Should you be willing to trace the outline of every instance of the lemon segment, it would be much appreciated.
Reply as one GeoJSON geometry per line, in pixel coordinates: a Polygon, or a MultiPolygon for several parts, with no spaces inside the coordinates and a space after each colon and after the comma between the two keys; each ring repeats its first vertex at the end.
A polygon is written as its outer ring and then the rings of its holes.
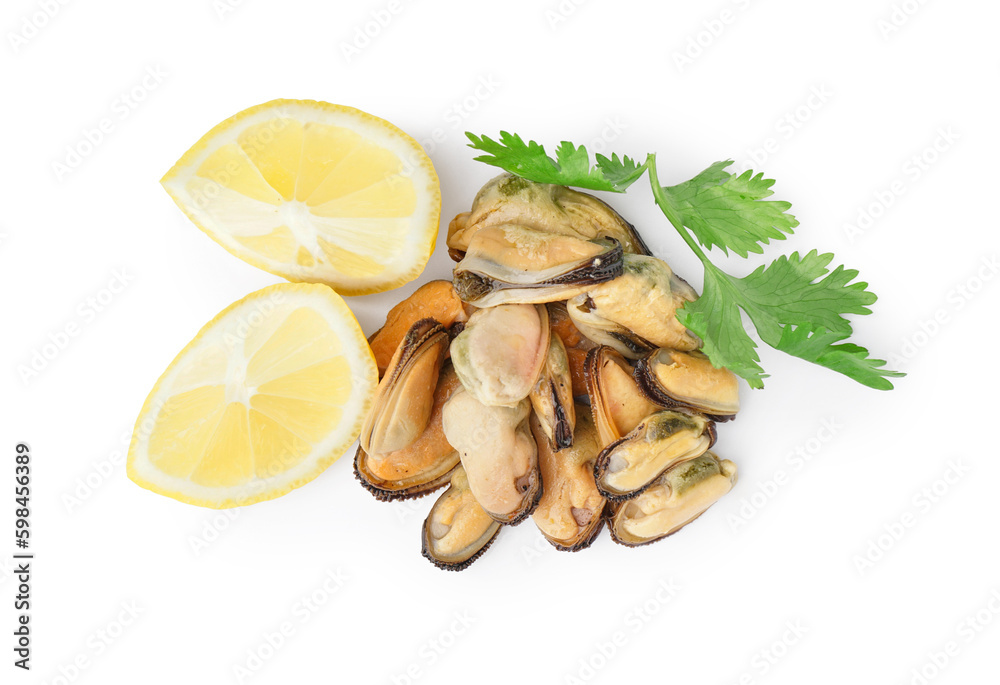
{"type": "Polygon", "coordinates": [[[358,436],[378,381],[374,358],[356,320],[340,296],[323,284],[285,284],[267,287],[235,303],[206,325],[168,367],[149,395],[138,418],[130,446],[127,467],[128,477],[143,487],[184,502],[212,508],[236,507],[277,497],[312,480],[342,455],[358,436]]]}
{"type": "Polygon", "coordinates": [[[440,189],[433,165],[418,143],[392,124],[356,109],[317,101],[276,100],[246,110],[217,125],[185,154],[160,181],[177,204],[197,226],[238,258],[292,281],[325,283],[343,294],[358,295],[384,291],[412,280],[422,272],[435,245],[440,217],[440,189]]]}

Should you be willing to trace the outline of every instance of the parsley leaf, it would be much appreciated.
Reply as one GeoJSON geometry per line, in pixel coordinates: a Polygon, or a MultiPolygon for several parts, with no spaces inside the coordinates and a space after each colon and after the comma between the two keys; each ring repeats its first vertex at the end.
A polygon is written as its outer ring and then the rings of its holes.
{"type": "Polygon", "coordinates": [[[887,377],[903,377],[904,373],[883,369],[886,362],[882,360],[869,358],[867,349],[851,343],[834,344],[848,337],[851,333],[838,333],[823,329],[811,330],[804,326],[794,327],[786,326],[779,341],[774,347],[781,351],[831,369],[847,376],[871,388],[882,390],[890,390],[894,387],[887,377]]]}
{"type": "Polygon", "coordinates": [[[618,155],[613,153],[611,159],[601,154],[596,154],[597,165],[603,173],[604,177],[617,189],[622,192],[645,173],[646,167],[645,163],[640,165],[626,155],[619,159],[618,155]]]}
{"type": "Polygon", "coordinates": [[[675,314],[679,321],[703,340],[702,349],[716,367],[725,367],[746,380],[752,388],[763,388],[763,379],[767,377],[760,365],[755,343],[743,328],[737,291],[729,276],[710,263],[706,263],[704,285],[702,295],[693,302],[688,303],[675,314]]]}
{"type": "MultiPolygon", "coordinates": [[[[869,307],[877,299],[864,282],[853,282],[859,271],[838,266],[831,272],[827,268],[834,255],[812,251],[801,257],[798,252],[780,258],[740,279],[716,268],[688,232],[698,235],[695,225],[718,229],[721,220],[712,221],[714,204],[691,201],[707,188],[724,188],[734,179],[730,176],[720,185],[728,162],[718,162],[687,183],[667,188],[659,185],[654,155],[647,162],[655,202],[705,266],[703,295],[677,311],[677,320],[703,340],[703,349],[715,365],[727,367],[755,388],[761,388],[766,375],[761,368],[755,344],[743,326],[742,313],[746,313],[762,340],[776,349],[830,368],[873,388],[892,389],[892,384],[884,378],[898,373],[880,369],[884,362],[867,358],[868,350],[852,344],[833,345],[849,337],[853,329],[844,314],[871,314],[869,307]]],[[[715,230],[714,236],[760,250],[758,239],[772,229],[774,219],[786,217],[787,203],[765,202],[758,198],[769,196],[773,181],[764,181],[764,192],[749,193],[722,201],[740,206],[741,220],[757,217],[742,234],[715,230]]],[[[746,188],[760,178],[747,173],[735,180],[746,188]]],[[[698,236],[701,243],[708,246],[703,236],[698,236]]]]}
{"type": "MultiPolygon", "coordinates": [[[[762,388],[764,375],[759,365],[754,343],[744,329],[740,310],[746,313],[763,341],[773,347],[816,363],[828,359],[821,351],[823,340],[837,342],[851,335],[852,328],[844,313],[867,314],[876,296],[867,290],[864,282],[850,283],[859,273],[839,266],[830,273],[827,268],[833,254],[818,254],[815,250],[802,257],[797,253],[780,257],[766,267],[762,266],[744,278],[731,277],[706,260],[704,293],[699,299],[685,305],[678,315],[679,321],[704,340],[705,352],[716,365],[725,366],[746,379],[752,387],[762,388]],[[805,336],[812,332],[826,332],[809,345],[804,344],[805,336]],[[798,337],[788,337],[789,328],[798,328],[798,337]]],[[[853,370],[850,366],[839,363],[829,367],[844,373],[853,370]]]]}
{"type": "Polygon", "coordinates": [[[498,141],[466,132],[470,147],[487,153],[474,159],[498,167],[532,181],[614,192],[622,192],[643,174],[646,165],[638,165],[628,157],[620,158],[614,153],[610,159],[600,154],[596,156],[597,164],[591,165],[589,154],[583,145],[577,146],[565,140],[556,148],[556,159],[549,157],[542,146],[534,141],[525,142],[516,134],[501,131],[498,141]]]}
{"type": "Polygon", "coordinates": [[[782,201],[761,201],[774,193],[770,189],[775,182],[749,170],[737,177],[724,170],[734,162],[728,160],[713,164],[689,181],[662,189],[664,197],[673,204],[684,225],[693,232],[701,244],[710,249],[717,245],[726,255],[730,249],[744,259],[748,252],[763,253],[762,243],[767,245],[770,239],[783,240],[799,224],[794,216],[785,213],[792,205],[782,201]]]}
{"type": "Polygon", "coordinates": [[[866,290],[867,282],[850,283],[858,275],[858,271],[838,266],[829,274],[827,267],[834,255],[830,253],[820,255],[814,249],[802,258],[796,251],[789,256],[781,256],[766,267],[761,266],[745,278],[732,280],[737,285],[741,298],[749,305],[744,308],[764,341],[773,346],[777,344],[783,325],[790,323],[816,328],[825,328],[836,333],[850,334],[852,329],[844,314],[871,314],[867,306],[875,302],[878,297],[866,290]]]}

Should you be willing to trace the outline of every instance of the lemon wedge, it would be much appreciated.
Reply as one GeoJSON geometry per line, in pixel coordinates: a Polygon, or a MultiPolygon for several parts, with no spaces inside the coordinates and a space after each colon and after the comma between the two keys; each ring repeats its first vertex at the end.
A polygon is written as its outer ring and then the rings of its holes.
{"type": "Polygon", "coordinates": [[[211,508],[229,508],[275,498],[312,480],[342,455],[359,434],[379,379],[374,359],[356,319],[339,295],[323,284],[284,284],[264,288],[231,305],[207,324],[166,369],[147,398],[135,425],[127,462],[127,475],[140,486],[183,502],[211,508]]]}
{"type": "Polygon", "coordinates": [[[353,108],[316,101],[275,100],[242,111],[213,128],[182,156],[160,182],[177,204],[197,226],[233,254],[251,264],[292,281],[325,283],[346,296],[383,292],[414,279],[422,272],[434,247],[440,219],[440,188],[432,163],[416,141],[389,122],[353,108]]]}

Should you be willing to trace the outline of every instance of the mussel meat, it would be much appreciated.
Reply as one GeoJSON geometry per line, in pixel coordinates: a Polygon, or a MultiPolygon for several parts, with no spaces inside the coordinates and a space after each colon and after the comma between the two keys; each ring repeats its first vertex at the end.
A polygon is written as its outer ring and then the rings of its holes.
{"type": "Polygon", "coordinates": [[[564,301],[546,304],[552,335],[557,335],[561,340],[566,350],[574,397],[581,397],[588,394],[585,371],[587,353],[597,345],[581,334],[569,317],[564,301]]]}
{"type": "Polygon", "coordinates": [[[461,387],[457,375],[449,363],[441,371],[434,394],[432,411],[425,429],[416,440],[400,450],[376,455],[369,455],[359,446],[355,459],[355,475],[362,485],[378,499],[384,501],[397,500],[423,496],[449,482],[451,472],[460,462],[458,453],[448,442],[444,433],[442,422],[444,404],[457,389],[461,387]]]}
{"type": "Polygon", "coordinates": [[[476,195],[471,211],[457,215],[449,227],[447,243],[452,256],[457,262],[467,249],[473,236],[484,227],[506,224],[516,224],[544,231],[583,239],[610,238],[617,240],[627,253],[650,254],[648,249],[635,229],[607,204],[595,197],[564,186],[532,182],[505,172],[487,182],[476,195]]]}
{"type": "Polygon", "coordinates": [[[542,488],[537,459],[537,447],[528,425],[530,402],[525,399],[513,406],[489,406],[478,401],[471,393],[461,389],[454,393],[444,406],[443,425],[447,439],[459,452],[473,495],[486,512],[499,523],[516,524],[528,516],[537,504],[542,488]]]}
{"type": "Polygon", "coordinates": [[[536,417],[532,417],[531,426],[538,445],[538,456],[543,485],[543,494],[531,518],[544,537],[559,550],[576,551],[589,547],[603,526],[603,512],[607,501],[596,488],[593,476],[593,464],[600,450],[596,430],[586,411],[586,407],[580,406],[572,446],[557,452],[552,449],[536,417]]]}
{"type": "Polygon", "coordinates": [[[526,398],[534,387],[548,355],[550,332],[546,307],[540,305],[508,304],[476,311],[450,345],[451,358],[464,387],[479,401],[488,405],[514,405],[526,398]]]}
{"type": "Polygon", "coordinates": [[[622,274],[622,246],[613,239],[586,240],[514,225],[500,225],[481,229],[474,236],[463,259],[454,267],[454,290],[462,300],[478,307],[488,307],[508,303],[541,303],[566,300],[590,289],[597,284],[612,280],[622,274]]]}
{"type": "Polygon", "coordinates": [[[700,339],[676,320],[675,311],[685,303],[696,299],[697,295],[687,283],[675,275],[666,263],[654,257],[639,255],[624,255],[624,273],[616,279],[596,285],[587,291],[570,299],[567,303],[568,313],[579,330],[594,342],[611,346],[628,359],[639,359],[660,346],[681,350],[696,350],[701,344],[700,339]]]}
{"type": "Polygon", "coordinates": [[[449,487],[434,504],[423,525],[422,532],[422,555],[440,568],[447,570],[462,571],[482,555],[494,540],[502,525],[488,515],[477,502],[470,489],[467,475],[460,465],[452,473],[449,487]]]}
{"type": "Polygon", "coordinates": [[[566,349],[558,335],[551,333],[547,356],[537,382],[529,396],[535,414],[539,420],[540,426],[553,450],[557,451],[573,444],[574,429],[576,420],[572,383],[566,349]]]}
{"type": "Polygon", "coordinates": [[[618,504],[611,517],[609,526],[614,540],[620,544],[633,547],[651,543],[671,535],[696,519],[724,495],[731,490],[737,479],[737,470],[735,464],[728,460],[721,460],[711,451],[701,456],[681,463],[664,473],[655,483],[636,498],[618,504]]]}
{"type": "Polygon", "coordinates": [[[372,408],[363,425],[359,441],[361,448],[369,455],[378,455],[402,449],[410,444],[423,433],[432,412],[434,393],[442,365],[449,348],[449,335],[444,326],[432,319],[422,319],[411,326],[395,352],[377,389],[372,408]]]}
{"type": "Polygon", "coordinates": [[[392,357],[406,333],[417,321],[427,318],[432,318],[447,328],[456,323],[467,321],[471,308],[463,302],[454,291],[451,281],[437,280],[424,284],[408,297],[394,306],[387,314],[385,324],[368,339],[376,360],[380,375],[383,375],[392,357]]]}
{"type": "Polygon", "coordinates": [[[602,446],[606,446],[628,434],[645,418],[660,408],[646,397],[636,383],[631,365],[620,353],[608,346],[601,346],[591,350],[587,355],[585,371],[592,413],[602,446]]]}
{"type": "Polygon", "coordinates": [[[688,414],[680,411],[663,410],[646,417],[631,433],[604,448],[596,460],[594,474],[597,486],[603,495],[613,502],[635,498],[663,473],[677,464],[701,455],[714,444],[716,437],[715,425],[700,414],[688,414]]]}
{"type": "Polygon", "coordinates": [[[716,421],[728,421],[734,418],[739,409],[738,377],[729,369],[715,367],[706,355],[700,352],[682,352],[664,348],[656,351],[637,363],[635,373],[636,380],[647,396],[661,406],[682,408],[699,412],[716,421]]]}

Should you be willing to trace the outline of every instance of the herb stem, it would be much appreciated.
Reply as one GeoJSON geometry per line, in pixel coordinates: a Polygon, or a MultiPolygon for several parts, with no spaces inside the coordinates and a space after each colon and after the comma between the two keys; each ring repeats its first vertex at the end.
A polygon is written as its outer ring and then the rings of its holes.
{"type": "Polygon", "coordinates": [[[663,189],[659,183],[654,153],[649,153],[644,165],[648,170],[652,192],[656,201],[662,212],[691,249],[707,268],[714,266],[683,224],[683,220],[676,213],[667,197],[663,193],[663,189]]]}

